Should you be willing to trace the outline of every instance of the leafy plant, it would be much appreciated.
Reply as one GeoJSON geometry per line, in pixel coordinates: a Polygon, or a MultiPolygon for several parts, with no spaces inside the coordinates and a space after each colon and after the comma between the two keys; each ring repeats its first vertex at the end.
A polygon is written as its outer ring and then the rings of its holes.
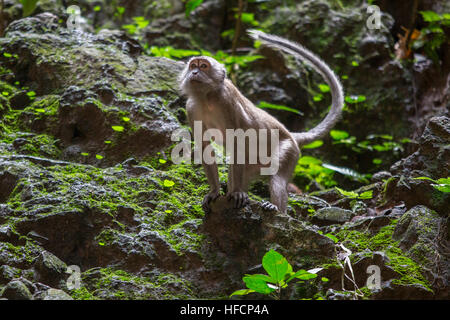
{"type": "Polygon", "coordinates": [[[196,8],[202,4],[204,0],[189,0],[186,2],[185,9],[185,13],[186,17],[189,17],[191,12],[195,10],[196,8]]]}
{"type": "Polygon", "coordinates": [[[306,145],[302,146],[302,149],[314,149],[319,147],[323,145],[323,141],[321,140],[316,140],[306,145]]]}
{"type": "Polygon", "coordinates": [[[371,199],[373,196],[373,192],[374,191],[370,190],[360,193],[358,193],[354,191],[347,191],[337,187],[334,188],[339,192],[339,193],[347,198],[352,199],[362,199],[360,200],[367,199],[371,199]]]}
{"type": "Polygon", "coordinates": [[[134,24],[127,24],[122,26],[123,29],[127,30],[127,31],[130,35],[134,35],[135,34],[139,31],[143,29],[149,24],[149,20],[147,20],[143,17],[141,16],[137,16],[139,17],[133,17],[134,24]]]}
{"type": "Polygon", "coordinates": [[[22,3],[23,13],[23,17],[26,17],[32,14],[34,11],[36,7],[38,0],[20,0],[21,5],[22,3]]]}
{"type": "MultiPolygon", "coordinates": [[[[328,169],[321,164],[323,164],[321,160],[311,156],[302,156],[299,160],[295,169],[294,174],[294,182],[299,185],[303,185],[306,183],[302,183],[302,178],[305,178],[309,181],[315,181],[322,186],[326,187],[325,188],[334,186],[338,183],[333,179],[334,171],[329,169],[328,169]]],[[[308,191],[311,185],[306,185],[305,189],[308,191]]]]}
{"type": "Polygon", "coordinates": [[[124,131],[124,127],[122,126],[112,126],[112,128],[113,130],[118,132],[122,132],[124,131]]]}
{"type": "Polygon", "coordinates": [[[125,7],[119,6],[118,7],[117,5],[116,10],[114,14],[114,17],[119,18],[117,19],[121,21],[125,12],[125,7]]]}
{"type": "Polygon", "coordinates": [[[267,274],[244,275],[243,280],[246,285],[247,289],[242,289],[234,292],[229,296],[238,295],[246,295],[252,293],[259,293],[268,295],[275,299],[280,299],[281,295],[281,290],[287,287],[290,282],[294,279],[304,281],[312,279],[317,277],[317,273],[323,268],[317,268],[306,271],[302,269],[295,272],[284,256],[273,250],[269,250],[264,256],[262,260],[262,265],[267,274]]]}
{"type": "Polygon", "coordinates": [[[426,26],[420,30],[420,36],[413,42],[412,47],[416,50],[422,48],[427,56],[429,56],[436,64],[439,60],[438,51],[441,47],[445,41],[447,41],[444,30],[445,27],[450,27],[450,13],[445,13],[441,15],[433,11],[420,11],[421,16],[426,24],[426,26]]]}
{"type": "Polygon", "coordinates": [[[230,72],[233,66],[236,65],[241,68],[246,67],[249,63],[254,61],[265,57],[258,55],[251,55],[233,56],[220,50],[213,54],[211,52],[204,50],[177,49],[170,46],[162,47],[153,46],[149,48],[149,54],[153,56],[164,57],[171,59],[179,59],[192,56],[201,55],[210,56],[214,58],[218,61],[224,64],[228,72],[230,72]]]}
{"type": "Polygon", "coordinates": [[[302,112],[296,109],[288,107],[283,105],[279,105],[273,104],[266,102],[262,101],[256,106],[263,109],[270,109],[286,111],[298,114],[298,115],[302,115],[302,112]]]}
{"type": "Polygon", "coordinates": [[[434,183],[430,185],[434,188],[440,191],[445,193],[449,193],[450,191],[450,177],[445,178],[441,178],[437,180],[432,179],[428,177],[418,177],[413,179],[422,180],[428,180],[433,182],[434,183]]]}

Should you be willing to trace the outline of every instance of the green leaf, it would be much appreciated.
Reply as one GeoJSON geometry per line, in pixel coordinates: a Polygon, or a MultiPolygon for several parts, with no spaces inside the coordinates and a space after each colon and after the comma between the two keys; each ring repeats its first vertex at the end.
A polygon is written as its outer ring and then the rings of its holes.
{"type": "Polygon", "coordinates": [[[290,267],[292,271],[292,268],[285,258],[280,254],[273,250],[271,250],[265,254],[262,260],[263,267],[270,276],[272,278],[276,281],[279,282],[283,280],[286,274],[289,270],[290,267]]]}
{"type": "Polygon", "coordinates": [[[298,164],[303,165],[309,165],[314,164],[318,165],[322,164],[322,162],[321,160],[311,156],[304,156],[299,159],[298,164]]]}
{"type": "Polygon", "coordinates": [[[2,54],[4,55],[3,56],[7,58],[11,58],[12,56],[12,54],[6,52],[2,54]]]}
{"type": "Polygon", "coordinates": [[[373,190],[368,190],[370,191],[366,191],[360,194],[359,194],[358,198],[361,199],[372,199],[373,195],[373,190]]]}
{"type": "Polygon", "coordinates": [[[254,13],[247,13],[243,12],[241,15],[241,21],[245,23],[249,24],[255,27],[259,25],[258,21],[256,21],[254,17],[254,13]]]}
{"type": "Polygon", "coordinates": [[[382,163],[382,159],[376,158],[375,157],[372,161],[373,164],[380,165],[382,163]]]}
{"type": "Polygon", "coordinates": [[[164,164],[167,162],[165,159],[159,159],[159,163],[164,164]]]}
{"type": "Polygon", "coordinates": [[[339,242],[338,241],[338,238],[330,233],[328,233],[324,235],[329,238],[335,243],[339,242]]]}
{"type": "Polygon", "coordinates": [[[238,290],[232,293],[229,297],[232,297],[234,295],[247,295],[247,294],[255,292],[255,290],[249,289],[240,289],[242,290],[238,290]]]}
{"type": "Polygon", "coordinates": [[[85,152],[82,152],[81,155],[84,156],[89,156],[89,153],[85,152]]]}
{"type": "Polygon", "coordinates": [[[203,3],[203,0],[190,0],[186,3],[185,8],[185,13],[186,17],[189,17],[190,13],[196,9],[199,6],[203,3]]]}
{"type": "Polygon", "coordinates": [[[449,191],[450,193],[450,184],[431,184],[431,186],[432,186],[436,189],[442,192],[448,193],[449,191]]]}
{"type": "Polygon", "coordinates": [[[118,132],[122,132],[124,131],[124,127],[122,126],[112,126],[112,128],[113,130],[118,132]]]}
{"type": "Polygon", "coordinates": [[[303,149],[312,149],[317,148],[323,145],[323,141],[321,140],[316,140],[309,144],[302,146],[303,149]]]}
{"type": "Polygon", "coordinates": [[[163,186],[166,187],[171,187],[175,185],[175,182],[174,182],[170,180],[165,179],[163,182],[163,186]]]}
{"type": "Polygon", "coordinates": [[[335,188],[338,192],[344,196],[349,198],[352,199],[356,199],[358,197],[358,193],[357,193],[353,191],[347,191],[342,189],[338,187],[335,187],[335,188]]]}
{"type": "Polygon", "coordinates": [[[28,95],[26,96],[32,97],[36,96],[36,93],[34,91],[30,91],[26,93],[28,95]]]}
{"type": "Polygon", "coordinates": [[[259,108],[266,108],[270,109],[286,111],[298,114],[298,115],[302,115],[303,113],[300,111],[296,109],[291,108],[283,105],[279,105],[273,104],[267,102],[261,101],[258,105],[259,108]]]}
{"type": "Polygon", "coordinates": [[[104,158],[102,155],[100,155],[96,154],[96,159],[100,160],[104,158]]]}
{"type": "Polygon", "coordinates": [[[322,277],[321,280],[323,282],[327,282],[330,280],[328,278],[324,277],[322,277]]]}
{"type": "Polygon", "coordinates": [[[349,137],[349,133],[345,131],[337,130],[331,130],[330,132],[330,136],[335,140],[340,140],[345,139],[349,137]]]}
{"type": "Polygon", "coordinates": [[[243,280],[246,285],[248,289],[253,290],[256,292],[264,294],[268,294],[274,291],[274,289],[269,287],[265,281],[260,279],[256,277],[248,276],[244,276],[243,280]]]}
{"type": "Polygon", "coordinates": [[[38,0],[20,0],[21,3],[23,8],[23,17],[26,17],[32,14],[36,7],[38,0]]]}
{"type": "Polygon", "coordinates": [[[306,273],[301,274],[295,277],[298,279],[303,280],[308,280],[313,279],[317,277],[317,274],[313,274],[313,273],[306,272],[306,273]]]}
{"type": "Polygon", "coordinates": [[[122,120],[126,122],[129,122],[130,120],[130,118],[126,117],[122,117],[122,120]]]}
{"type": "Polygon", "coordinates": [[[254,274],[250,276],[253,277],[253,278],[263,280],[263,281],[275,284],[277,284],[277,281],[271,277],[267,275],[263,274],[254,274]]]}
{"type": "Polygon", "coordinates": [[[323,96],[322,94],[318,94],[313,96],[313,100],[314,102],[318,102],[323,100],[323,96]]]}
{"type": "Polygon", "coordinates": [[[442,18],[440,15],[433,11],[419,11],[422,16],[424,20],[424,21],[429,22],[434,22],[442,20],[442,18]]]}
{"type": "Polygon", "coordinates": [[[363,95],[351,95],[349,96],[345,96],[345,102],[352,104],[353,104],[365,101],[366,99],[367,98],[363,95]]]}
{"type": "Polygon", "coordinates": [[[326,93],[330,91],[330,87],[326,84],[319,84],[318,87],[319,85],[319,90],[324,93],[326,93]]]}

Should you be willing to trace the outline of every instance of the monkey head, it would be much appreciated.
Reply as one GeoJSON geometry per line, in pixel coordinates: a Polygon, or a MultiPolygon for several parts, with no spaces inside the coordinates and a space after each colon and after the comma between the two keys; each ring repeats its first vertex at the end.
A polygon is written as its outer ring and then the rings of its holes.
{"type": "Polygon", "coordinates": [[[222,88],[223,83],[226,76],[226,71],[225,67],[213,58],[206,56],[197,56],[199,57],[194,57],[189,60],[179,78],[179,84],[183,93],[188,95],[195,94],[206,94],[212,91],[222,88]]]}

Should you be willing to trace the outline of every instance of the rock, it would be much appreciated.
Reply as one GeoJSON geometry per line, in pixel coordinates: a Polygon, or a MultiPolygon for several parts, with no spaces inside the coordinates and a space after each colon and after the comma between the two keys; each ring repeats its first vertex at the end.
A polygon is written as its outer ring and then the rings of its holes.
{"type": "Polygon", "coordinates": [[[50,286],[55,286],[60,287],[63,279],[67,278],[66,272],[67,268],[66,264],[54,255],[47,251],[43,251],[40,255],[36,261],[34,265],[35,273],[35,281],[41,282],[50,286]]]}
{"type": "Polygon", "coordinates": [[[406,252],[406,254],[423,267],[425,277],[432,284],[432,288],[435,292],[435,296],[444,299],[449,299],[449,294],[448,290],[450,277],[450,260],[448,256],[444,254],[450,243],[448,235],[448,218],[442,218],[433,211],[423,206],[416,206],[405,213],[398,222],[393,234],[393,239],[398,240],[400,248],[406,252]]]}
{"type": "Polygon", "coordinates": [[[372,183],[381,182],[388,179],[393,175],[390,172],[386,171],[381,171],[372,175],[371,180],[372,183]]]}
{"type": "Polygon", "coordinates": [[[0,203],[5,203],[8,198],[11,192],[12,192],[16,185],[18,178],[17,176],[7,171],[1,170],[0,173],[0,203]]]}
{"type": "Polygon", "coordinates": [[[435,179],[450,176],[450,118],[443,116],[431,118],[428,123],[422,135],[419,140],[419,149],[410,156],[395,163],[391,168],[391,172],[397,175],[414,176],[426,176],[435,179]]]}
{"type": "Polygon", "coordinates": [[[396,280],[391,280],[382,282],[381,286],[381,290],[374,292],[370,298],[380,300],[396,300],[401,299],[412,300],[416,300],[433,299],[433,292],[423,286],[419,284],[412,284],[406,285],[394,282],[396,280]]]}
{"type": "Polygon", "coordinates": [[[29,85],[36,94],[35,100],[30,103],[24,100],[29,96],[18,91],[11,99],[15,108],[24,109],[18,120],[23,126],[37,133],[44,133],[59,139],[58,145],[62,152],[64,160],[103,165],[120,163],[131,154],[136,157],[143,157],[158,152],[172,144],[170,137],[172,132],[180,126],[177,119],[165,106],[179,98],[176,79],[183,65],[172,60],[143,55],[139,43],[119,31],[103,30],[95,35],[83,32],[71,33],[57,24],[58,18],[50,13],[45,13],[12,22],[7,29],[5,37],[0,39],[0,44],[5,50],[17,53],[21,58],[21,64],[13,63],[10,67],[16,78],[28,79],[23,85],[29,85]],[[22,64],[28,65],[29,73],[23,74],[22,64]],[[34,108],[43,111],[36,114],[34,108]],[[34,54],[39,49],[39,55],[34,54]]]}
{"type": "Polygon", "coordinates": [[[240,210],[233,209],[231,202],[224,197],[219,197],[212,205],[212,210],[205,218],[201,231],[208,235],[210,244],[207,248],[208,256],[213,260],[217,259],[222,260],[220,270],[229,276],[233,281],[240,282],[243,273],[249,273],[251,268],[261,264],[262,256],[271,248],[278,248],[292,264],[305,269],[312,268],[334,256],[334,242],[329,238],[319,233],[318,229],[307,225],[303,222],[287,215],[263,210],[259,203],[253,202],[248,206],[240,210]]]}
{"type": "Polygon", "coordinates": [[[323,226],[334,224],[342,224],[351,220],[351,218],[356,215],[354,212],[337,207],[325,207],[327,208],[322,208],[315,212],[312,218],[312,222],[317,224],[323,226]]]}
{"type": "Polygon", "coordinates": [[[73,298],[69,295],[63,291],[58,289],[50,288],[52,289],[48,289],[43,295],[42,300],[73,300],[73,298]]]}
{"type": "Polygon", "coordinates": [[[10,282],[5,286],[0,294],[0,297],[9,299],[10,300],[32,300],[32,295],[26,285],[22,282],[18,280],[14,280],[10,282]]]}
{"type": "Polygon", "coordinates": [[[0,285],[7,284],[7,283],[20,275],[21,271],[20,269],[6,265],[2,265],[1,267],[0,265],[0,285]]]}

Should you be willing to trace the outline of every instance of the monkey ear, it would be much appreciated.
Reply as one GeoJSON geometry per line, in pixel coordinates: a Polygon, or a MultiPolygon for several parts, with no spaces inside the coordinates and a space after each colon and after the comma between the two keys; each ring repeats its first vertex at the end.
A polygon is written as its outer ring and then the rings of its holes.
{"type": "Polygon", "coordinates": [[[226,69],[224,65],[221,65],[222,77],[222,79],[220,80],[224,81],[227,75],[227,73],[226,69]]]}

